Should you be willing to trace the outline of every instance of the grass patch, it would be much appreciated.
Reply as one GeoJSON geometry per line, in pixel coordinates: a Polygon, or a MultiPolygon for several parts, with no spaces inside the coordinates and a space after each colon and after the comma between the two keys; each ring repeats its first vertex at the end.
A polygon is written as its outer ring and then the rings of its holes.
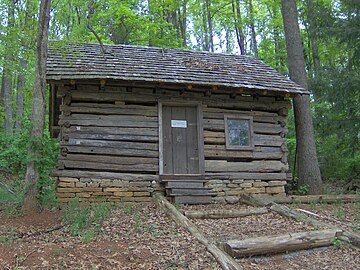
{"type": "Polygon", "coordinates": [[[78,198],[74,198],[74,199],[70,201],[63,211],[63,215],[62,217],[63,221],[66,225],[66,228],[72,236],[80,236],[82,240],[86,243],[90,242],[93,240],[100,229],[102,223],[109,215],[113,206],[113,204],[106,202],[95,204],[80,202],[78,198]]]}

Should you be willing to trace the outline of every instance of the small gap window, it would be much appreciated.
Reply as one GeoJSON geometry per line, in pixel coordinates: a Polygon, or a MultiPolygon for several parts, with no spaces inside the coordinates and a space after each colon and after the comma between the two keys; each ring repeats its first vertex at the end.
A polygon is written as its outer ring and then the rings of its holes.
{"type": "Polygon", "coordinates": [[[252,150],[254,146],[253,145],[253,119],[251,116],[231,115],[225,115],[225,127],[226,145],[226,149],[233,150],[252,150]]]}

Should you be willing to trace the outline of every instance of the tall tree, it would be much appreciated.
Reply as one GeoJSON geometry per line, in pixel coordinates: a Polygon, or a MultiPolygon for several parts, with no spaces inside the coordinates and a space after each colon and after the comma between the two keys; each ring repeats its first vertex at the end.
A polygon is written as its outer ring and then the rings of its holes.
{"type": "Polygon", "coordinates": [[[255,21],[254,15],[253,0],[248,0],[249,19],[250,23],[251,42],[251,49],[254,54],[257,59],[258,57],[258,47],[256,38],[255,21]]]}
{"type": "Polygon", "coordinates": [[[234,23],[237,41],[240,50],[240,54],[244,55],[246,53],[245,46],[245,38],[242,23],[242,18],[240,6],[240,1],[238,0],[232,0],[231,5],[232,3],[232,8],[234,19],[234,23]]]}
{"type": "Polygon", "coordinates": [[[311,48],[313,64],[314,71],[314,75],[317,75],[321,65],[320,63],[320,59],[318,45],[317,25],[316,16],[317,5],[315,4],[315,0],[307,0],[307,13],[309,28],[309,37],[311,48]]]}
{"type": "MultiPolygon", "coordinates": [[[[309,185],[309,192],[312,194],[316,194],[321,192],[322,181],[316,153],[315,141],[310,106],[310,99],[309,95],[296,95],[293,100],[296,131],[297,155],[297,169],[298,183],[300,186],[305,185],[309,185]]],[[[305,68],[305,62],[298,21],[298,17],[297,8],[295,0],[281,0],[282,7],[281,7],[284,25],[287,52],[288,56],[288,63],[290,78],[306,89],[308,88],[307,81],[307,76],[305,68]]]]}
{"type": "Polygon", "coordinates": [[[25,210],[32,210],[37,208],[36,196],[37,194],[37,183],[39,179],[39,172],[34,159],[37,158],[41,155],[39,147],[44,130],[44,126],[46,87],[46,68],[47,50],[50,14],[51,0],[41,0],[39,11],[39,21],[37,39],[36,53],[37,57],[36,62],[35,73],[34,94],[33,99],[31,120],[32,124],[31,135],[31,144],[29,150],[29,156],[34,156],[34,158],[28,162],[25,178],[25,180],[28,186],[23,206],[25,210]]]}
{"type": "Polygon", "coordinates": [[[15,127],[16,131],[20,131],[22,124],[22,120],[24,112],[24,94],[26,79],[25,73],[28,65],[24,55],[20,58],[19,71],[17,81],[16,102],[16,114],[15,127]]]}
{"type": "Polygon", "coordinates": [[[2,91],[3,101],[5,112],[5,122],[4,126],[6,133],[11,135],[13,130],[13,117],[12,98],[13,94],[12,87],[12,66],[14,58],[12,49],[13,45],[13,40],[15,21],[15,0],[9,0],[8,3],[8,11],[6,33],[6,45],[7,49],[4,57],[4,62],[2,78],[2,91]]]}

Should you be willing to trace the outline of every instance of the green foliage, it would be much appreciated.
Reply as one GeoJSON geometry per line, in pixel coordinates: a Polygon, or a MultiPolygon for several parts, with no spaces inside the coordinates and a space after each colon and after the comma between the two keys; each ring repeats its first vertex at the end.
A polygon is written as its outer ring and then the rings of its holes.
{"type": "Polygon", "coordinates": [[[302,185],[301,187],[300,185],[296,191],[297,194],[300,195],[305,195],[309,194],[309,186],[307,185],[302,185]]]}
{"type": "MultiPolygon", "coordinates": [[[[39,151],[41,156],[34,156],[33,154],[29,154],[30,140],[30,124],[25,122],[25,127],[19,132],[14,135],[9,136],[4,133],[0,133],[0,170],[7,174],[12,175],[13,181],[11,181],[11,186],[17,194],[15,195],[6,195],[0,198],[0,201],[9,199],[10,201],[22,202],[23,195],[26,188],[25,184],[23,180],[25,175],[27,165],[29,161],[33,160],[39,171],[40,178],[37,184],[39,192],[38,195],[38,199],[41,206],[46,207],[52,207],[58,204],[55,195],[55,185],[54,180],[49,176],[55,166],[57,161],[59,150],[58,142],[50,137],[46,132],[39,141],[34,143],[39,151]]],[[[5,192],[0,189],[0,193],[5,192]]]]}
{"type": "Polygon", "coordinates": [[[80,202],[79,198],[73,198],[65,207],[63,211],[62,216],[63,221],[67,226],[68,230],[72,236],[80,236],[84,242],[89,242],[93,239],[100,228],[101,224],[108,216],[112,208],[112,204],[105,202],[97,204],[93,204],[82,202],[80,202]]]}
{"type": "Polygon", "coordinates": [[[141,216],[139,212],[136,212],[134,215],[135,225],[134,223],[134,228],[136,233],[141,233],[142,229],[142,223],[141,216]]]}
{"type": "Polygon", "coordinates": [[[336,248],[340,248],[342,244],[342,241],[340,239],[336,238],[335,237],[332,241],[333,246],[336,248]]]}

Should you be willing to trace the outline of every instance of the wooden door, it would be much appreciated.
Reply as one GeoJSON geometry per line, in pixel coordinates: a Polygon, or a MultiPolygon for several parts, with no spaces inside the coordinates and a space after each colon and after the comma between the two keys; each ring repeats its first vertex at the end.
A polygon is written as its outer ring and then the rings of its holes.
{"type": "Polygon", "coordinates": [[[199,174],[199,145],[198,138],[197,107],[162,106],[163,150],[163,174],[199,174]]]}

